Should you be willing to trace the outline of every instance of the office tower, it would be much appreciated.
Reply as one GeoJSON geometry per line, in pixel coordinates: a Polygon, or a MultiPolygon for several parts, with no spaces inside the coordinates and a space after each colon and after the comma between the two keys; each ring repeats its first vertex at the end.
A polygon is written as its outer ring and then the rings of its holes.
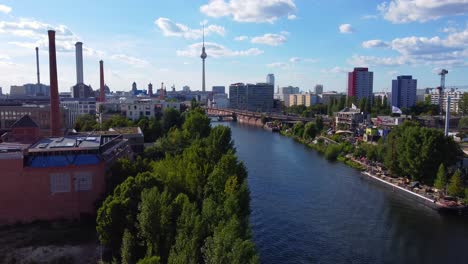
{"type": "Polygon", "coordinates": [[[412,76],[398,76],[396,80],[392,80],[392,106],[395,106],[399,108],[410,108],[416,104],[417,80],[412,78],[412,76]]]}

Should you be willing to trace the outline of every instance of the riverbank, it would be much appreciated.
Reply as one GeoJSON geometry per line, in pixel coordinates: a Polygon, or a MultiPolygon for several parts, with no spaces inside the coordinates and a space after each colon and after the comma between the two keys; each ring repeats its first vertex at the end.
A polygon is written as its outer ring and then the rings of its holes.
{"type": "MultiPolygon", "coordinates": [[[[327,148],[327,145],[319,143],[319,139],[312,141],[308,141],[301,138],[295,136],[289,133],[287,133],[282,130],[278,132],[283,136],[284,136],[292,138],[296,141],[301,143],[315,150],[319,153],[325,156],[327,148]]],[[[360,171],[365,171],[366,167],[350,158],[345,156],[337,156],[336,160],[345,164],[350,167],[351,167],[360,171]]]]}
{"type": "Polygon", "coordinates": [[[328,159],[335,160],[335,159],[355,169],[359,170],[370,179],[381,183],[394,191],[397,190],[401,193],[426,206],[441,213],[448,213],[462,215],[468,215],[468,206],[458,201],[459,202],[447,199],[436,189],[430,186],[423,185],[418,182],[410,182],[407,178],[391,176],[389,172],[384,171],[382,167],[367,162],[363,162],[354,158],[349,154],[343,156],[339,154],[330,157],[330,155],[328,150],[332,144],[336,146],[339,144],[321,136],[314,140],[305,140],[284,131],[280,131],[281,135],[289,137],[311,148],[324,155],[328,159]],[[324,140],[328,142],[328,144],[323,144],[324,140]]]}

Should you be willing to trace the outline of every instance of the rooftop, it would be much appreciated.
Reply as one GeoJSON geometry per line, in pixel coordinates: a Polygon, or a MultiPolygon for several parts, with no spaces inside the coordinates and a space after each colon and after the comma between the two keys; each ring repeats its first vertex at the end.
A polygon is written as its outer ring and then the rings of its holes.
{"type": "Polygon", "coordinates": [[[111,128],[110,127],[109,132],[113,132],[114,131],[118,133],[123,135],[128,134],[142,134],[142,132],[140,128],[138,127],[118,127],[116,128],[111,128]]]}
{"type": "Polygon", "coordinates": [[[33,145],[29,148],[29,152],[41,152],[53,150],[73,150],[94,149],[98,149],[101,145],[101,137],[99,136],[79,137],[81,136],[65,136],[67,137],[45,138],[40,140],[33,145]]]}
{"type": "Polygon", "coordinates": [[[11,127],[14,128],[28,128],[35,127],[33,128],[39,127],[36,122],[33,121],[29,116],[30,115],[25,115],[22,117],[14,123],[11,127]]]}

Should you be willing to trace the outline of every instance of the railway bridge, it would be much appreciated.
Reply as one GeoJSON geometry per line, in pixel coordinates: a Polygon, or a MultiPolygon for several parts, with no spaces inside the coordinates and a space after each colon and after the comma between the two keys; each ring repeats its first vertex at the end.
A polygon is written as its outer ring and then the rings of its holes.
{"type": "Polygon", "coordinates": [[[253,125],[263,126],[262,118],[265,118],[269,121],[274,121],[276,120],[285,123],[292,123],[301,121],[305,122],[314,121],[314,118],[309,118],[294,116],[284,115],[276,113],[266,112],[262,113],[243,110],[233,109],[216,108],[212,108],[206,107],[205,110],[208,116],[225,118],[226,117],[230,117],[240,123],[245,123],[253,125]]]}

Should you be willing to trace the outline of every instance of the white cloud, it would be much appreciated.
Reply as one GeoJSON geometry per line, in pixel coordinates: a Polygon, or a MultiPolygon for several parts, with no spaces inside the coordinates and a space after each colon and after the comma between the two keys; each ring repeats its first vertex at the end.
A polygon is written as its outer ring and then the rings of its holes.
{"type": "Polygon", "coordinates": [[[277,46],[282,44],[286,42],[287,40],[286,36],[285,36],[281,34],[275,34],[267,33],[269,34],[265,34],[262,36],[253,37],[251,41],[252,43],[259,44],[263,44],[273,46],[277,46]]]}
{"type": "Polygon", "coordinates": [[[385,66],[393,66],[402,65],[406,63],[408,63],[407,62],[406,58],[402,56],[398,57],[384,57],[366,56],[354,55],[349,59],[347,60],[348,64],[358,67],[365,66],[365,67],[370,66],[380,65],[385,66]]]}
{"type": "Polygon", "coordinates": [[[388,47],[389,45],[389,44],[381,40],[368,40],[363,42],[362,45],[365,48],[377,48],[388,47]]]}
{"type": "MultiPolygon", "coordinates": [[[[391,47],[395,50],[404,55],[414,55],[433,54],[450,52],[459,50],[462,48],[458,45],[450,45],[449,41],[444,40],[437,36],[432,38],[411,36],[411,37],[400,38],[394,39],[391,43],[391,47]]],[[[451,44],[455,44],[459,40],[454,39],[451,44]]],[[[467,37],[468,40],[468,34],[467,37]]]]}
{"type": "Polygon", "coordinates": [[[379,17],[376,15],[365,15],[361,16],[361,19],[369,20],[372,19],[376,19],[379,17]]]}
{"type": "Polygon", "coordinates": [[[341,73],[348,73],[350,70],[349,69],[337,66],[330,69],[325,69],[320,71],[323,73],[334,73],[332,74],[341,73]]]}
{"type": "Polygon", "coordinates": [[[388,71],[387,74],[388,76],[395,77],[397,76],[399,72],[394,70],[392,71],[388,71]]]}
{"type": "Polygon", "coordinates": [[[278,19],[282,17],[289,17],[297,10],[293,0],[215,0],[210,0],[209,3],[200,7],[200,11],[206,15],[212,17],[221,17],[228,16],[239,22],[273,23],[278,19]]]}
{"type": "Polygon", "coordinates": [[[297,63],[301,61],[302,59],[298,57],[293,57],[288,60],[292,63],[297,63]]]}
{"type": "MultiPolygon", "coordinates": [[[[207,56],[216,58],[225,57],[248,56],[257,56],[264,53],[262,50],[255,48],[250,48],[252,49],[234,51],[227,48],[219,44],[215,43],[206,42],[205,45],[207,56]]],[[[202,48],[203,43],[196,43],[189,46],[184,50],[177,50],[177,55],[184,57],[196,57],[200,56],[202,48]]]]}
{"type": "Polygon", "coordinates": [[[36,47],[44,48],[48,48],[48,39],[47,30],[52,29],[56,31],[56,46],[57,52],[69,52],[74,50],[74,44],[79,40],[78,36],[71,31],[67,26],[63,25],[54,26],[49,24],[34,20],[21,18],[16,21],[0,21],[0,34],[8,34],[12,36],[18,37],[18,41],[11,41],[7,43],[26,48],[32,48],[36,47]]]}
{"type": "Polygon", "coordinates": [[[246,36],[237,36],[239,37],[235,37],[234,40],[237,41],[244,41],[248,39],[248,37],[246,36]]]}
{"type": "Polygon", "coordinates": [[[284,68],[288,67],[288,64],[287,63],[279,62],[275,62],[273,63],[267,64],[267,67],[272,68],[284,68]]]}
{"type": "MultiPolygon", "coordinates": [[[[163,18],[161,17],[154,21],[155,25],[160,29],[165,36],[169,36],[182,37],[188,39],[198,39],[202,38],[203,33],[203,29],[192,29],[187,26],[183,24],[177,23],[167,18],[163,18]]],[[[212,33],[222,36],[226,35],[225,34],[225,28],[221,26],[215,25],[207,25],[205,28],[205,35],[209,35],[212,33]]],[[[206,21],[202,23],[206,25],[206,21]]]]}
{"type": "Polygon", "coordinates": [[[288,15],[288,19],[290,20],[294,20],[297,19],[297,16],[293,14],[289,14],[291,15],[288,15]]]}
{"type": "Polygon", "coordinates": [[[111,59],[120,61],[126,63],[130,65],[139,67],[148,66],[149,64],[149,62],[145,60],[123,54],[115,54],[110,57],[111,59]]]}
{"type": "Polygon", "coordinates": [[[453,33],[457,31],[457,29],[453,27],[446,27],[441,30],[441,31],[445,33],[453,33]]]}
{"type": "Polygon", "coordinates": [[[345,34],[349,34],[354,32],[354,31],[353,27],[349,24],[341,24],[339,27],[339,29],[340,33],[345,34]]]}
{"type": "Polygon", "coordinates": [[[390,1],[381,3],[378,7],[378,9],[382,14],[385,19],[395,23],[424,22],[431,20],[435,20],[445,16],[464,15],[468,13],[468,1],[464,0],[392,0],[390,1]]]}
{"type": "Polygon", "coordinates": [[[8,6],[1,4],[0,5],[0,13],[8,14],[9,13],[12,11],[12,8],[8,6]]]}
{"type": "Polygon", "coordinates": [[[468,57],[468,26],[465,30],[457,31],[451,31],[445,39],[438,36],[430,37],[419,37],[413,36],[401,38],[397,38],[391,41],[387,42],[379,40],[373,40],[367,41],[362,44],[364,48],[377,47],[388,47],[400,54],[395,57],[384,57],[362,56],[355,55],[347,62],[357,65],[386,65],[386,66],[407,64],[420,65],[466,65],[468,57]]]}

